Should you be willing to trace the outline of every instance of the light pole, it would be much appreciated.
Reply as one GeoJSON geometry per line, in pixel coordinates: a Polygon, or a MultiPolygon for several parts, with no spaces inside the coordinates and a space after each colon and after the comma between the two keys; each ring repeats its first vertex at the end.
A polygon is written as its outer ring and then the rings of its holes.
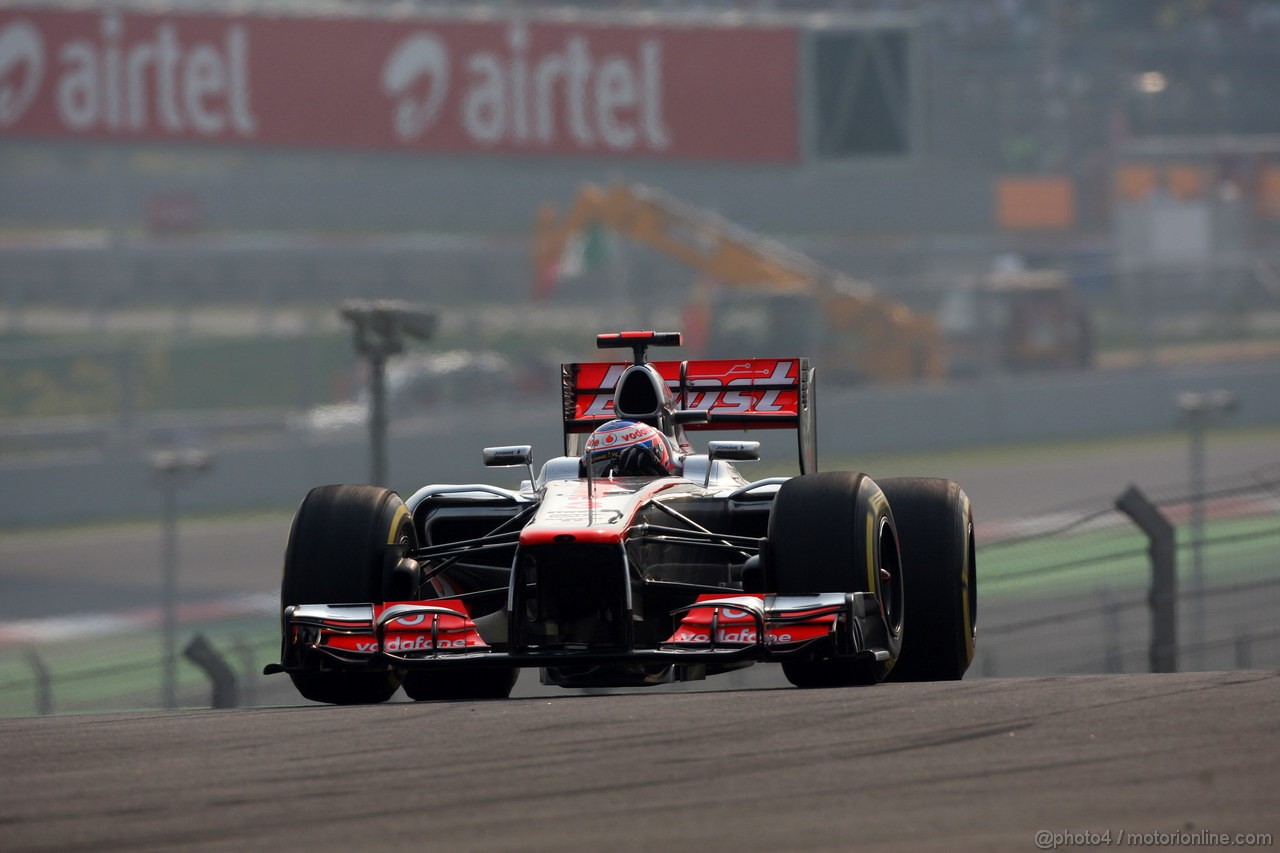
{"type": "Polygon", "coordinates": [[[162,589],[161,594],[163,650],[162,701],[166,709],[177,708],[176,687],[176,627],[178,554],[177,549],[177,488],[182,482],[187,482],[210,467],[211,459],[207,452],[195,450],[163,450],[151,454],[151,466],[159,480],[162,496],[162,589]]]}
{"type": "Polygon", "coordinates": [[[1190,519],[1192,559],[1190,584],[1192,599],[1190,634],[1193,668],[1201,668],[1206,634],[1203,552],[1205,469],[1205,441],[1208,425],[1221,415],[1233,411],[1238,406],[1235,393],[1224,390],[1215,390],[1208,392],[1181,392],[1177,398],[1177,404],[1188,426],[1189,438],[1190,519]]]}
{"type": "Polygon", "coordinates": [[[368,361],[370,369],[370,409],[369,418],[371,463],[370,484],[387,486],[387,464],[386,441],[388,422],[386,403],[385,370],[388,357],[403,351],[405,337],[429,339],[435,332],[437,318],[434,312],[404,302],[388,300],[361,301],[347,301],[340,310],[340,315],[352,325],[356,352],[368,361]]]}

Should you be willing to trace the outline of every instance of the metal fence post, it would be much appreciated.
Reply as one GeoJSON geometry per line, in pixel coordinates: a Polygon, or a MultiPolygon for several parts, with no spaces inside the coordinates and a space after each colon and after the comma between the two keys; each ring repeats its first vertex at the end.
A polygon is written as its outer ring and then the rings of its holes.
{"type": "Polygon", "coordinates": [[[53,715],[52,679],[48,668],[34,648],[27,648],[26,653],[27,660],[32,669],[34,675],[35,697],[35,707],[37,715],[53,715]]]}
{"type": "Polygon", "coordinates": [[[1151,640],[1149,656],[1151,672],[1177,672],[1177,627],[1176,622],[1177,592],[1175,531],[1173,526],[1154,504],[1136,487],[1132,485],[1115,502],[1116,508],[1130,518],[1148,536],[1152,578],[1148,601],[1151,612],[1151,640]]]}
{"type": "Polygon", "coordinates": [[[178,570],[177,545],[177,490],[179,482],[208,469],[211,463],[208,453],[194,450],[180,451],[155,451],[151,457],[151,464],[158,477],[162,492],[162,567],[161,590],[163,656],[162,683],[162,700],[166,709],[177,708],[176,687],[177,576],[178,570]]]}
{"type": "Polygon", "coordinates": [[[197,634],[188,644],[182,654],[204,671],[212,683],[212,695],[211,704],[213,708],[233,708],[238,706],[238,685],[234,672],[208,641],[203,634],[197,634]]]}
{"type": "Polygon", "coordinates": [[[1248,632],[1244,631],[1237,632],[1234,644],[1235,666],[1236,669],[1252,669],[1251,638],[1248,632]]]}
{"type": "Polygon", "coordinates": [[[1202,670],[1206,636],[1205,587],[1203,558],[1204,542],[1205,459],[1206,434],[1210,422],[1223,414],[1234,411],[1238,404],[1234,393],[1223,389],[1206,393],[1184,392],[1178,395],[1177,403],[1188,424],[1190,441],[1189,448],[1191,558],[1190,580],[1192,597],[1190,639],[1193,668],[1202,670]]]}

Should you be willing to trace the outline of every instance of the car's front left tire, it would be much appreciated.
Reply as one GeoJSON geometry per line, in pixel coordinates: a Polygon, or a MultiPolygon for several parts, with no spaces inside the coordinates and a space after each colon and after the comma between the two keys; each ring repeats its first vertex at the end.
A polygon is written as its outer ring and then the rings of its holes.
{"type": "Polygon", "coordinates": [[[899,660],[890,677],[894,681],[960,680],[972,662],[975,650],[977,611],[976,552],[972,508],[968,497],[956,482],[943,479],[910,477],[885,479],[879,482],[892,507],[900,535],[905,579],[905,594],[910,623],[899,660]]]}
{"type": "Polygon", "coordinates": [[[904,599],[896,530],[888,501],[877,484],[863,473],[830,472],[795,477],[783,483],[775,497],[769,520],[767,574],[773,590],[781,595],[845,592],[869,592],[875,594],[885,625],[887,659],[824,657],[783,661],[782,668],[789,681],[799,687],[824,687],[883,682],[896,661],[902,644],[904,599]]]}

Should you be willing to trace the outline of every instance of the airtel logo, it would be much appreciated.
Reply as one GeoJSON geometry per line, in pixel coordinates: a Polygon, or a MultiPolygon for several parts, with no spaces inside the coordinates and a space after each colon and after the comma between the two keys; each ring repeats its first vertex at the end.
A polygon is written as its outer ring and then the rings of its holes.
{"type": "Polygon", "coordinates": [[[383,70],[382,87],[387,94],[399,98],[393,117],[394,130],[399,138],[407,141],[418,137],[435,122],[449,85],[448,49],[433,33],[418,33],[404,40],[390,56],[383,70]],[[426,82],[426,96],[419,94],[415,97],[414,89],[424,77],[426,82]]]}
{"type": "Polygon", "coordinates": [[[44,58],[43,43],[39,31],[27,21],[19,20],[13,22],[0,33],[0,126],[9,126],[16,122],[31,104],[42,81],[44,70],[44,58]]]}
{"type": "Polygon", "coordinates": [[[382,89],[393,101],[392,124],[398,139],[409,143],[423,137],[438,122],[455,76],[462,76],[458,105],[460,124],[469,138],[482,145],[550,146],[565,137],[580,149],[663,151],[671,145],[671,134],[663,116],[662,43],[655,39],[641,39],[635,55],[594,56],[586,36],[568,35],[561,49],[531,54],[528,26],[516,23],[507,30],[506,54],[481,50],[460,57],[455,66],[446,43],[434,32],[422,30],[403,39],[390,54],[382,71],[382,89]]]}
{"type": "Polygon", "coordinates": [[[107,12],[101,19],[97,39],[77,38],[47,47],[41,30],[25,19],[14,20],[0,34],[0,126],[13,125],[23,117],[45,84],[46,56],[57,62],[50,70],[51,99],[61,125],[74,132],[98,130],[144,132],[157,128],[168,133],[192,132],[205,137],[216,137],[230,131],[242,137],[253,137],[258,123],[249,105],[248,40],[244,28],[235,24],[226,28],[222,45],[212,42],[183,43],[174,24],[157,24],[151,37],[127,36],[121,15],[107,12]]]}

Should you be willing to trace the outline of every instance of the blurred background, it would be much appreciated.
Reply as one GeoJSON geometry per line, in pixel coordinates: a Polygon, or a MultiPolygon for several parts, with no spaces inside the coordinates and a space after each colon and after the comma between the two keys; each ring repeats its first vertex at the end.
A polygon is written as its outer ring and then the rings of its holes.
{"type": "MultiPolygon", "coordinates": [[[[370,480],[368,368],[339,309],[346,300],[398,299],[434,314],[435,326],[387,364],[389,485],[407,495],[423,483],[482,481],[481,446],[531,442],[540,461],[560,453],[559,363],[592,357],[595,332],[641,327],[683,329],[686,356],[810,355],[819,366],[819,453],[823,467],[957,478],[977,506],[982,609],[976,676],[1144,670],[1154,665],[1151,543],[1114,502],[1134,484],[1175,528],[1179,668],[1277,666],[1280,640],[1269,615],[1280,600],[1280,9],[1277,0],[947,0],[465,3],[344,0],[80,4],[0,0],[0,714],[157,706],[165,601],[175,604],[177,643],[205,637],[238,676],[239,703],[294,701],[288,685],[254,675],[276,654],[275,591],[291,510],[312,485],[370,480]]],[[[206,676],[184,659],[177,670],[181,703],[209,704],[206,676]]],[[[791,471],[782,448],[748,475],[791,471]]]]}

